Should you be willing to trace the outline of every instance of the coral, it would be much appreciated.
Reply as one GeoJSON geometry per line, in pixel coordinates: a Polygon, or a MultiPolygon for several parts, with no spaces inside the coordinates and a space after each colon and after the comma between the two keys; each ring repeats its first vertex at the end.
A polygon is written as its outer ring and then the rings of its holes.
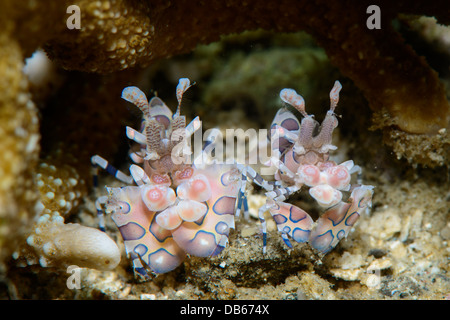
{"type": "Polygon", "coordinates": [[[46,160],[41,160],[37,167],[35,175],[39,196],[36,208],[37,218],[26,238],[26,242],[20,244],[13,254],[13,258],[21,265],[25,266],[39,263],[43,267],[65,268],[71,265],[87,268],[94,268],[100,270],[113,270],[120,261],[120,251],[115,242],[105,233],[94,228],[72,223],[63,223],[78,207],[87,193],[87,186],[85,180],[81,178],[74,166],[57,161],[62,156],[56,152],[53,157],[46,160]]]}
{"type": "Polygon", "coordinates": [[[430,69],[424,59],[417,56],[411,48],[403,44],[400,36],[388,23],[400,12],[423,14],[434,14],[445,23],[449,18],[441,8],[446,2],[418,7],[402,2],[394,4],[382,2],[382,30],[368,30],[365,23],[368,16],[365,14],[368,4],[351,1],[330,4],[320,1],[310,5],[304,2],[294,4],[290,1],[267,3],[245,3],[251,10],[242,9],[242,2],[210,2],[208,6],[194,6],[188,1],[179,1],[176,6],[157,1],[139,2],[128,5],[121,1],[87,3],[83,1],[76,2],[84,14],[81,32],[76,33],[76,37],[68,37],[71,31],[65,30],[47,41],[46,47],[52,58],[68,68],[100,72],[110,72],[136,65],[145,65],[159,58],[190,51],[198,44],[217,40],[220,35],[258,28],[291,31],[305,30],[311,33],[326,50],[331,60],[363,90],[373,109],[378,111],[384,106],[395,120],[395,124],[405,131],[416,133],[434,132],[447,125],[449,110],[443,89],[435,72],[430,69]]]}
{"type": "Polygon", "coordinates": [[[114,241],[105,233],[97,229],[71,223],[65,224],[63,218],[57,214],[44,214],[38,220],[34,227],[33,232],[26,238],[27,246],[22,248],[19,252],[14,253],[14,258],[23,261],[30,265],[38,263],[43,267],[67,267],[71,265],[75,265],[79,267],[92,268],[100,270],[112,270],[120,263],[120,250],[114,241]]]}
{"type": "Polygon", "coordinates": [[[37,200],[36,186],[33,181],[33,170],[38,161],[39,147],[38,117],[36,108],[28,91],[28,81],[21,73],[22,63],[20,46],[4,33],[0,35],[0,69],[1,73],[0,82],[0,132],[1,136],[0,143],[1,152],[0,159],[0,269],[5,258],[9,257],[12,252],[20,242],[24,240],[25,233],[30,230],[37,200]]]}
{"type": "MultiPolygon", "coordinates": [[[[332,63],[336,65],[346,75],[350,77],[363,92],[368,100],[372,109],[378,112],[387,111],[394,124],[404,131],[412,133],[436,133],[439,129],[448,126],[449,108],[443,87],[439,80],[435,71],[431,70],[423,57],[419,57],[411,48],[403,43],[403,39],[388,23],[400,11],[413,12],[419,8],[411,7],[403,7],[403,2],[390,6],[384,3],[380,5],[383,17],[382,30],[368,31],[365,24],[366,16],[361,16],[360,12],[365,12],[365,3],[357,5],[357,10],[348,10],[344,18],[340,13],[348,5],[340,2],[337,10],[330,12],[328,20],[331,25],[335,25],[336,33],[318,35],[318,40],[327,52],[332,63]]],[[[430,8],[422,7],[422,14],[427,14],[430,8]]],[[[319,26],[315,23],[312,28],[319,26]]]]}
{"type": "Polygon", "coordinates": [[[45,108],[46,101],[54,94],[55,94],[62,84],[64,84],[65,77],[64,76],[64,72],[58,68],[56,64],[49,59],[43,50],[39,49],[29,58],[25,59],[25,65],[22,69],[29,81],[29,90],[36,105],[41,109],[45,108]]]}
{"type": "Polygon", "coordinates": [[[417,33],[420,37],[415,40],[419,43],[415,46],[422,50],[426,50],[427,55],[431,56],[430,60],[430,64],[441,74],[447,75],[450,70],[448,69],[450,61],[450,54],[449,50],[450,46],[450,27],[448,26],[442,25],[437,22],[436,18],[433,17],[402,15],[401,14],[400,19],[412,33],[417,33]]]}
{"type": "MultiPolygon", "coordinates": [[[[18,248],[14,256],[18,260],[33,264],[39,261],[41,266],[64,267],[71,264],[77,264],[81,267],[89,267],[107,269],[120,261],[120,257],[115,254],[120,251],[112,240],[94,228],[73,224],[62,223],[77,209],[87,195],[91,179],[89,158],[96,150],[108,155],[117,150],[116,137],[122,131],[120,125],[115,125],[115,118],[110,115],[120,113],[120,107],[109,111],[96,108],[100,100],[108,107],[115,105],[118,98],[106,91],[106,86],[113,90],[116,83],[124,83],[124,75],[120,74],[107,80],[100,77],[90,77],[85,81],[66,81],[61,87],[59,93],[62,97],[56,96],[54,104],[49,103],[43,113],[45,117],[41,124],[43,145],[40,162],[33,169],[37,190],[37,204],[36,209],[38,222],[31,227],[31,234],[24,233],[28,240],[18,248]],[[44,249],[43,244],[57,240],[58,250],[50,256],[44,249]],[[63,127],[53,125],[61,119],[69,119],[63,127]],[[96,124],[111,128],[107,132],[97,129],[96,124]],[[88,124],[90,120],[92,124],[92,128],[80,127],[80,123],[88,124]],[[107,266],[101,261],[109,260],[111,264],[107,266]],[[70,247],[73,242],[79,244],[78,248],[74,246],[70,247]],[[80,96],[76,96],[79,91],[83,92],[80,96]],[[100,260],[96,261],[96,253],[100,260]]],[[[70,78],[79,80],[84,78],[83,74],[70,78]]]]}
{"type": "MultiPolygon", "coordinates": [[[[126,121],[124,116],[120,116],[123,109],[117,106],[117,99],[114,95],[114,83],[119,83],[121,88],[131,74],[118,74],[107,79],[102,77],[57,71],[47,74],[48,79],[36,73],[48,62],[33,66],[27,64],[22,75],[21,70],[24,66],[19,48],[5,45],[1,53],[10,59],[1,59],[2,80],[0,85],[5,94],[0,95],[1,103],[2,138],[1,145],[4,150],[0,159],[2,177],[0,223],[0,261],[7,260],[13,251],[29,256],[40,256],[32,249],[24,241],[36,228],[34,218],[47,214],[68,218],[79,206],[87,195],[91,179],[89,158],[96,151],[100,151],[107,156],[117,151],[117,138],[123,129],[115,117],[117,115],[126,121]],[[42,120],[39,124],[38,111],[32,100],[38,101],[41,109],[42,120]],[[31,87],[27,84],[30,77],[31,87]],[[90,122],[90,128],[85,126],[90,122]]],[[[49,65],[47,70],[54,70],[55,66],[49,65]]],[[[83,233],[72,233],[72,236],[79,235],[83,233]]]]}
{"type": "Polygon", "coordinates": [[[87,192],[87,187],[85,182],[82,178],[81,180],[75,168],[64,164],[59,164],[57,168],[53,163],[41,162],[38,167],[36,175],[38,188],[40,196],[40,201],[43,208],[42,214],[48,214],[56,212],[63,217],[69,216],[73,208],[77,208],[81,201],[81,199],[87,192]]]}

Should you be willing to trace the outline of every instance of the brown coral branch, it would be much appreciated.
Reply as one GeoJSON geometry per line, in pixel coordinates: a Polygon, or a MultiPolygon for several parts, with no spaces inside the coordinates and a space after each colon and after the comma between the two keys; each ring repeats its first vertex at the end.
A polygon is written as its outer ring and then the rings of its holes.
{"type": "Polygon", "coordinates": [[[449,23],[450,13],[446,1],[435,1],[428,3],[415,4],[405,1],[377,1],[381,11],[381,30],[370,30],[366,28],[367,8],[371,3],[364,1],[268,1],[219,1],[195,2],[184,0],[172,2],[158,0],[148,1],[135,1],[113,0],[97,1],[80,0],[71,2],[81,8],[81,30],[66,28],[66,19],[70,16],[65,12],[68,2],[41,4],[33,8],[29,6],[21,10],[7,1],[4,5],[16,20],[15,34],[27,55],[37,46],[44,44],[50,56],[66,68],[90,72],[107,73],[135,66],[145,66],[158,59],[191,51],[197,44],[215,41],[222,35],[260,28],[286,32],[305,30],[312,34],[326,50],[332,62],[339,67],[343,74],[349,76],[364,93],[374,111],[387,110],[393,121],[403,131],[414,133],[434,133],[449,123],[449,106],[437,75],[428,65],[424,58],[417,55],[391,26],[391,21],[400,13],[435,15],[441,23],[449,23]]]}
{"type": "Polygon", "coordinates": [[[371,3],[364,1],[275,1],[214,1],[194,3],[190,1],[102,1],[93,2],[81,0],[74,2],[82,8],[82,29],[78,31],[65,29],[48,40],[46,47],[51,57],[67,68],[101,73],[119,70],[138,65],[145,66],[157,59],[188,52],[200,43],[206,43],[218,40],[221,35],[259,28],[285,32],[305,30],[312,34],[326,50],[332,62],[339,67],[343,74],[349,76],[365,94],[374,111],[387,110],[394,123],[404,131],[414,133],[432,133],[447,125],[449,117],[449,106],[437,75],[428,65],[424,58],[417,55],[412,48],[403,43],[403,38],[391,27],[391,22],[400,12],[409,13],[435,15],[445,24],[450,18],[447,2],[441,1],[419,5],[404,1],[398,2],[379,1],[382,21],[380,30],[369,30],[366,26],[366,9],[371,3]]]}

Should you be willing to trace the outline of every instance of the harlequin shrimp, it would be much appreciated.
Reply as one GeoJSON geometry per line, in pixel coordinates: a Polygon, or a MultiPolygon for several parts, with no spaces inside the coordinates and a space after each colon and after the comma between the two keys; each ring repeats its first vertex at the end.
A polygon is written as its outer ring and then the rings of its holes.
{"type": "Polygon", "coordinates": [[[329,151],[337,149],[332,143],[332,133],[339,123],[334,112],[338,103],[341,84],[337,80],[330,93],[330,108],[321,124],[316,121],[313,115],[306,114],[304,98],[292,89],[284,89],[279,93],[282,101],[292,106],[302,114],[303,118],[300,124],[296,116],[284,108],[280,109],[273,120],[271,127],[271,136],[272,156],[270,164],[276,166],[275,183],[266,188],[267,203],[259,209],[259,216],[263,229],[264,253],[266,249],[266,226],[263,213],[268,210],[272,216],[283,239],[287,246],[291,247],[290,238],[298,242],[307,242],[324,255],[334,248],[341,239],[345,238],[358,219],[361,213],[370,207],[373,191],[373,186],[367,185],[351,185],[351,174],[356,173],[361,174],[361,168],[355,165],[351,159],[340,164],[329,160],[329,151]],[[294,205],[284,202],[292,194],[299,191],[303,187],[309,188],[309,194],[321,207],[326,209],[325,213],[315,223],[308,213],[294,205]],[[347,200],[343,201],[343,192],[352,192],[347,200]]]}
{"type": "Polygon", "coordinates": [[[103,168],[128,185],[116,188],[106,187],[108,195],[99,198],[96,203],[97,210],[100,220],[100,227],[104,230],[103,206],[105,212],[111,214],[123,238],[127,253],[132,260],[135,273],[148,278],[148,268],[152,273],[159,274],[169,272],[181,264],[187,254],[201,257],[214,256],[220,253],[227,245],[229,232],[234,226],[234,217],[238,195],[238,206],[246,205],[246,199],[240,194],[241,186],[241,173],[235,164],[220,164],[208,158],[208,154],[215,144],[214,131],[207,138],[201,154],[191,161],[190,137],[202,126],[198,116],[187,126],[185,116],[180,115],[180,108],[183,94],[191,85],[189,79],[185,78],[179,80],[176,92],[178,103],[177,109],[174,114],[160,98],[154,97],[148,102],[144,93],[136,87],[126,87],[122,93],[122,98],[138,107],[143,112],[143,123],[140,132],[127,126],[126,131],[127,137],[139,145],[139,150],[129,154],[134,163],[129,167],[131,177],[116,169],[98,155],[91,157],[93,165],[103,168]]]}

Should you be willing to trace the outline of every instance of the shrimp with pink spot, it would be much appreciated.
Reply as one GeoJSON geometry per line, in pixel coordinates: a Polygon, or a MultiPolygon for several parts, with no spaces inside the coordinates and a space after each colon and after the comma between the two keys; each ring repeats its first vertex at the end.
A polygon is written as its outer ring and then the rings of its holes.
{"type": "Polygon", "coordinates": [[[287,109],[280,109],[273,120],[270,144],[273,156],[269,165],[276,166],[275,183],[258,183],[263,186],[271,186],[266,189],[267,203],[259,209],[259,215],[263,228],[263,252],[266,251],[266,236],[264,212],[268,210],[274,219],[285,243],[291,248],[290,237],[298,242],[306,242],[323,254],[327,253],[335,247],[340,240],[347,236],[351,228],[356,222],[361,212],[369,209],[374,187],[357,184],[352,186],[351,181],[353,172],[361,176],[361,168],[349,160],[339,164],[330,160],[329,152],[338,149],[332,143],[333,130],[337,127],[338,121],[334,112],[338,104],[340,91],[343,87],[337,80],[330,92],[330,107],[321,123],[317,122],[313,115],[309,115],[306,111],[304,98],[293,89],[282,89],[279,96],[283,102],[295,108],[303,117],[301,122],[287,109]],[[315,225],[307,213],[294,205],[285,202],[291,194],[297,192],[303,188],[308,188],[310,196],[315,199],[318,205],[326,210],[315,225]],[[351,191],[351,194],[346,201],[343,193],[351,191]]]}
{"type": "MultiPolygon", "coordinates": [[[[144,93],[136,87],[126,87],[122,93],[122,98],[134,104],[143,112],[143,124],[140,131],[126,127],[127,137],[139,145],[139,150],[130,153],[130,157],[135,163],[130,168],[131,177],[114,168],[105,160],[97,155],[91,158],[92,163],[113,174],[128,185],[120,188],[107,188],[108,196],[99,198],[96,204],[99,217],[103,217],[103,205],[106,212],[111,214],[123,238],[126,250],[132,261],[135,273],[147,278],[150,273],[166,273],[178,267],[188,254],[203,257],[218,255],[227,245],[229,232],[234,226],[237,198],[242,187],[241,174],[236,164],[213,164],[191,161],[191,150],[188,141],[191,135],[202,126],[198,116],[186,126],[186,118],[179,114],[183,95],[191,86],[189,79],[181,78],[176,90],[178,105],[174,115],[160,98],[155,97],[148,101],[144,93]],[[133,181],[137,186],[132,186],[133,181]]],[[[203,150],[198,158],[205,159],[209,156],[203,150]]],[[[214,147],[214,141],[209,141],[208,148],[214,147]]],[[[245,202],[240,201],[237,207],[242,206],[245,202]]]]}

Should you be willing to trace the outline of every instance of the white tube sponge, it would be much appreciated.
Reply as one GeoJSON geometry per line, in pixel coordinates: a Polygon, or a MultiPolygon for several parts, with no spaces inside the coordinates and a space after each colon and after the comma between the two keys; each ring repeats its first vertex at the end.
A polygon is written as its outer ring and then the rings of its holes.
{"type": "Polygon", "coordinates": [[[75,265],[79,267],[92,268],[100,270],[112,270],[119,264],[121,255],[118,247],[114,241],[105,233],[97,229],[72,223],[64,224],[64,219],[58,215],[51,217],[47,213],[38,219],[34,232],[27,239],[27,244],[34,249],[34,259],[28,254],[27,260],[29,265],[36,261],[36,255],[42,267],[66,267],[70,265],[75,265]]]}

